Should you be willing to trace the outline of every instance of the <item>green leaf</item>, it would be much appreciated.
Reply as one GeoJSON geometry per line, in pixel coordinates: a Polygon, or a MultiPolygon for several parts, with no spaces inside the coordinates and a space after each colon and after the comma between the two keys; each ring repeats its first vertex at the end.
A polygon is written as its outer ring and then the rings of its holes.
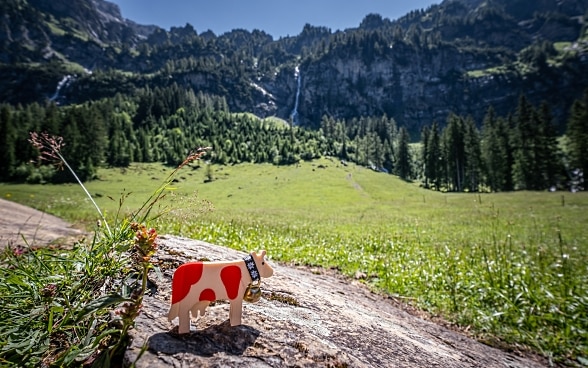
{"type": "Polygon", "coordinates": [[[100,355],[94,362],[92,365],[92,368],[110,368],[110,357],[109,350],[104,350],[100,355]]]}
{"type": "Polygon", "coordinates": [[[103,332],[95,338],[93,343],[94,347],[98,345],[101,341],[101,340],[109,335],[114,335],[122,333],[120,329],[110,329],[103,332]]]}
{"type": "Polygon", "coordinates": [[[99,310],[107,307],[121,303],[126,301],[130,301],[132,299],[125,298],[117,294],[112,294],[110,295],[102,296],[90,302],[79,311],[77,316],[74,322],[78,322],[85,318],[86,316],[99,310]]]}

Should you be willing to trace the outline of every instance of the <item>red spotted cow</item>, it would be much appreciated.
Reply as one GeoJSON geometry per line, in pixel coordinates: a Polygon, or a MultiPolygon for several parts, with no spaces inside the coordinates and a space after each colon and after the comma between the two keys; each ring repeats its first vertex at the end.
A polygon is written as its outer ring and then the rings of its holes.
{"type": "Polygon", "coordinates": [[[190,311],[193,317],[204,316],[207,305],[216,300],[230,300],[230,325],[235,326],[241,324],[242,306],[243,298],[248,286],[253,282],[259,281],[263,277],[269,277],[273,275],[273,270],[263,257],[267,254],[264,249],[259,255],[253,252],[242,260],[230,262],[189,262],[178,267],[174,273],[172,283],[172,296],[171,307],[168,314],[169,321],[179,317],[179,333],[188,333],[190,329],[190,311]]]}

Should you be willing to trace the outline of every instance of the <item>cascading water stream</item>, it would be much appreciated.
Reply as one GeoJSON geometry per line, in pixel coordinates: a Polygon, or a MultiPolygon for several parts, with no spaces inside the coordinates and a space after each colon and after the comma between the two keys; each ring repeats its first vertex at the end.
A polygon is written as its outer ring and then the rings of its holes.
{"type": "Polygon", "coordinates": [[[50,96],[50,101],[55,101],[60,97],[60,93],[61,89],[65,86],[71,81],[73,77],[70,75],[65,75],[58,84],[56,88],[55,92],[51,98],[50,96]]]}
{"type": "Polygon", "coordinates": [[[300,71],[298,65],[295,69],[295,77],[297,81],[297,88],[295,98],[295,104],[290,117],[291,117],[292,125],[298,125],[298,111],[299,101],[301,86],[301,76],[300,71]]]}

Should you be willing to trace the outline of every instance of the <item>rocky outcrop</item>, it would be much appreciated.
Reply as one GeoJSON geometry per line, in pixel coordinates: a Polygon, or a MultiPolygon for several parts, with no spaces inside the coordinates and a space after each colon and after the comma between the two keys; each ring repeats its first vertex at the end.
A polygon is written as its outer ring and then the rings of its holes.
{"type": "Polygon", "coordinates": [[[305,269],[273,263],[274,277],[262,281],[263,297],[258,303],[244,305],[242,325],[231,327],[228,321],[228,303],[219,302],[209,307],[205,316],[193,322],[191,333],[182,335],[177,335],[177,321],[168,322],[167,314],[170,303],[170,282],[174,269],[183,262],[202,259],[215,260],[230,260],[242,258],[246,253],[198,241],[168,236],[161,238],[156,258],[162,271],[161,276],[152,275],[152,293],[145,297],[142,312],[132,333],[132,342],[125,355],[125,365],[135,363],[136,367],[307,367],[433,367],[542,367],[542,363],[496,349],[479,343],[465,336],[407,313],[394,300],[372,293],[362,285],[321,269],[305,269]]]}

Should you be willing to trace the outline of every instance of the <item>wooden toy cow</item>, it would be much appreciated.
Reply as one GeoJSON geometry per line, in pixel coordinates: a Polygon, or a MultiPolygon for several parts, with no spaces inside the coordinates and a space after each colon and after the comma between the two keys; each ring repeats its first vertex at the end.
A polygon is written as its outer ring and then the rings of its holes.
{"type": "Polygon", "coordinates": [[[171,307],[168,314],[169,321],[179,317],[179,333],[188,333],[190,329],[190,311],[193,317],[204,316],[207,305],[216,300],[230,300],[230,325],[235,326],[241,324],[242,308],[242,300],[256,302],[261,294],[259,286],[262,277],[271,277],[274,271],[264,259],[267,251],[263,250],[259,255],[253,252],[240,261],[226,262],[189,262],[178,267],[174,273],[172,283],[172,296],[171,307]]]}

